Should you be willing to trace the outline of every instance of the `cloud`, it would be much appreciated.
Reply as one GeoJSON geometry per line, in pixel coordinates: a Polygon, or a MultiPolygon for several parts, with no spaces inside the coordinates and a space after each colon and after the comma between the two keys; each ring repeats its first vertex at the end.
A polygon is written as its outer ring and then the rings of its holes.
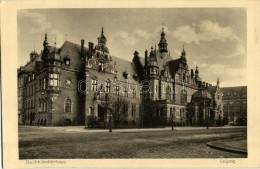
{"type": "Polygon", "coordinates": [[[170,36],[171,35],[177,39],[182,42],[199,44],[201,40],[202,41],[206,41],[204,42],[216,40],[223,42],[230,40],[241,41],[239,37],[234,33],[232,28],[228,27],[223,27],[218,24],[218,23],[210,21],[211,20],[204,20],[199,23],[195,23],[190,26],[191,25],[182,26],[178,27],[172,32],[170,32],[170,36]]]}
{"type": "Polygon", "coordinates": [[[138,36],[147,40],[149,39],[154,35],[152,33],[148,33],[147,31],[141,29],[137,29],[133,32],[137,34],[137,36],[138,36]]]}
{"type": "Polygon", "coordinates": [[[39,13],[28,11],[30,10],[21,10],[20,12],[19,10],[19,15],[17,16],[21,18],[24,17],[28,18],[30,19],[30,23],[27,23],[33,25],[30,28],[30,33],[39,33],[46,32],[48,28],[49,30],[51,27],[51,25],[47,20],[46,16],[39,13]]]}
{"type": "Polygon", "coordinates": [[[221,85],[222,87],[227,86],[238,86],[245,85],[247,80],[247,71],[246,67],[236,68],[228,66],[230,65],[216,64],[210,64],[202,63],[204,64],[199,63],[195,62],[198,66],[200,77],[202,77],[202,80],[207,82],[213,85],[216,85],[216,81],[218,76],[220,79],[221,85]]]}
{"type": "Polygon", "coordinates": [[[64,43],[65,39],[65,35],[60,31],[56,29],[52,28],[52,26],[50,22],[48,21],[46,16],[42,14],[36,12],[32,12],[28,10],[20,10],[19,13],[18,17],[21,18],[25,18],[29,19],[27,24],[31,25],[27,31],[31,34],[42,34],[47,33],[50,35],[47,37],[53,37],[53,44],[49,44],[52,45],[54,45],[55,38],[56,40],[57,47],[61,46],[64,43]]]}
{"type": "Polygon", "coordinates": [[[133,46],[137,41],[138,40],[134,37],[133,36],[129,36],[129,35],[127,32],[123,31],[119,31],[118,33],[114,34],[114,36],[112,41],[114,41],[114,39],[116,39],[120,41],[122,43],[127,46],[128,45],[129,45],[133,46]]]}

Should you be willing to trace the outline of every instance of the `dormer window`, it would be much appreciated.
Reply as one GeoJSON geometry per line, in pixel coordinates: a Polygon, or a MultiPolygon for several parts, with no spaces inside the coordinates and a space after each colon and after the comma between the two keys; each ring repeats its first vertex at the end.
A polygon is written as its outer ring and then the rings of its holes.
{"type": "Polygon", "coordinates": [[[128,75],[128,73],[126,71],[124,73],[123,71],[123,75],[126,79],[128,75]]]}
{"type": "Polygon", "coordinates": [[[64,62],[66,66],[70,66],[70,58],[66,57],[64,58],[64,62]]]}
{"type": "Polygon", "coordinates": [[[68,66],[70,65],[70,61],[68,60],[64,63],[68,66]]]}

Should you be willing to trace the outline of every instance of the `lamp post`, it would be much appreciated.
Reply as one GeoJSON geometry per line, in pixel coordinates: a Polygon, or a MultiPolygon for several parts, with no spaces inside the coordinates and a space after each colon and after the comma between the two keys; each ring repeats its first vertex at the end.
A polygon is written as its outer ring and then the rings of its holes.
{"type": "Polygon", "coordinates": [[[172,121],[171,119],[172,123],[171,121],[172,131],[174,130],[173,123],[173,113],[171,115],[172,117],[172,121]]]}
{"type": "Polygon", "coordinates": [[[218,116],[219,126],[221,125],[221,117],[220,119],[221,112],[218,112],[218,116]]]}
{"type": "MultiPolygon", "coordinates": [[[[108,112],[108,93],[106,93],[105,98],[106,111],[106,115],[108,112]]],[[[111,120],[112,114],[111,115],[112,111],[110,111],[109,116],[109,132],[112,132],[111,124],[111,120]]]]}

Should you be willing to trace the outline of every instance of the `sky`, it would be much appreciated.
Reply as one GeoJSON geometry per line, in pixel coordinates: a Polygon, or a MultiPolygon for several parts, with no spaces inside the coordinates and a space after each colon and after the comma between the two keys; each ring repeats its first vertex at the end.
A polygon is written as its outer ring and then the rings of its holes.
{"type": "Polygon", "coordinates": [[[48,34],[49,45],[54,45],[55,40],[58,48],[67,40],[75,43],[80,44],[81,38],[85,40],[86,47],[90,41],[97,45],[97,38],[100,34],[102,26],[104,27],[104,33],[107,39],[107,44],[110,54],[128,60],[132,60],[134,51],[137,50],[142,58],[146,49],[150,50],[151,46],[158,45],[163,24],[168,45],[168,50],[174,59],[179,58],[184,45],[189,68],[194,70],[197,64],[202,80],[215,85],[218,77],[220,78],[220,87],[239,86],[247,85],[247,33],[246,9],[242,8],[157,8],[150,9],[146,8],[107,9],[96,8],[96,9],[28,9],[19,10],[17,18],[18,25],[17,29],[18,33],[18,60],[19,66],[25,65],[29,58],[29,53],[35,49],[39,53],[43,48],[42,44],[44,39],[44,33],[48,34]]]}

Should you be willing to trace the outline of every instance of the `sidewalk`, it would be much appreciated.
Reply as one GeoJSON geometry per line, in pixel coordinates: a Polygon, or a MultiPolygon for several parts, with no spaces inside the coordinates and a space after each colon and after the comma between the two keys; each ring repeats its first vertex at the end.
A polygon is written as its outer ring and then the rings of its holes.
{"type": "MultiPolygon", "coordinates": [[[[85,126],[42,126],[38,128],[37,126],[20,126],[18,127],[31,128],[36,128],[44,130],[54,130],[59,131],[78,132],[88,132],[92,133],[107,132],[110,130],[108,129],[96,129],[88,128],[90,129],[85,129],[85,126]]],[[[112,129],[113,132],[129,133],[144,132],[163,131],[170,131],[171,129],[171,127],[166,127],[164,128],[140,128],[122,129],[112,129]]],[[[207,127],[188,127],[182,126],[184,127],[174,127],[174,130],[178,131],[187,130],[207,130],[206,128],[207,127]]],[[[208,130],[215,129],[241,128],[246,128],[246,126],[225,126],[221,127],[209,127],[209,129],[208,130]]]]}
{"type": "MultiPolygon", "coordinates": [[[[171,127],[167,127],[163,128],[143,128],[125,129],[112,129],[113,132],[130,133],[141,132],[145,132],[162,131],[170,131],[171,129],[171,127]]],[[[84,132],[108,132],[109,129],[90,129],[75,128],[71,128],[66,130],[67,131],[80,131],[84,130],[84,132]]],[[[174,130],[180,131],[183,130],[207,130],[206,127],[174,127],[174,130]]],[[[233,128],[246,128],[246,126],[225,126],[223,127],[209,127],[208,131],[209,130],[212,129],[216,129],[233,128]]]]}
{"type": "Polygon", "coordinates": [[[243,154],[247,154],[247,142],[246,138],[241,138],[242,137],[233,139],[225,140],[221,140],[207,143],[207,147],[208,146],[212,148],[223,150],[225,151],[238,153],[243,154]]]}

